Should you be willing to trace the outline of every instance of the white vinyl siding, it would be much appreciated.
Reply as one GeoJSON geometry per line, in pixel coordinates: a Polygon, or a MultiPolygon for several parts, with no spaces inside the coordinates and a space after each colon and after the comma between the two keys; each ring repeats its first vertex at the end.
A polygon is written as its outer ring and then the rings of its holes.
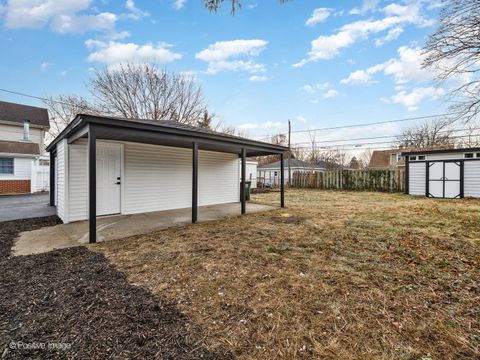
{"type": "Polygon", "coordinates": [[[56,146],[57,153],[56,160],[56,181],[57,211],[57,215],[66,223],[68,222],[67,213],[67,206],[66,195],[67,191],[66,186],[67,182],[66,181],[67,177],[66,166],[67,147],[68,145],[66,140],[61,140],[56,146]]]}
{"type": "MultiPolygon", "coordinates": [[[[257,169],[258,163],[255,161],[251,161],[247,160],[246,165],[246,181],[251,181],[251,187],[252,189],[257,187],[257,169]]],[[[239,158],[238,161],[238,165],[239,183],[241,180],[241,158],[239,158]]]]}
{"type": "Polygon", "coordinates": [[[240,198],[240,187],[238,161],[238,155],[234,154],[206,151],[199,151],[198,198],[198,206],[217,204],[239,202],[240,198]]]}
{"type": "Polygon", "coordinates": [[[426,165],[423,161],[422,163],[410,163],[409,168],[409,195],[421,195],[425,196],[426,172],[426,165]]]}
{"type": "Polygon", "coordinates": [[[463,159],[464,157],[464,153],[446,153],[442,154],[430,154],[426,155],[426,160],[430,161],[441,160],[454,160],[463,159]]]}
{"type": "MultiPolygon", "coordinates": [[[[14,174],[0,174],[0,180],[31,180],[31,170],[34,159],[32,158],[14,158],[13,161],[14,174]]],[[[5,156],[0,156],[1,158],[5,156]]],[[[9,157],[8,155],[4,157],[9,157]]]]}
{"type": "MultiPolygon", "coordinates": [[[[180,148],[133,143],[124,143],[122,190],[121,201],[121,214],[130,214],[192,207],[192,150],[180,148]]],[[[234,154],[205,151],[199,150],[198,202],[199,206],[235,202],[239,202],[239,180],[238,155],[234,154]]],[[[69,190],[69,206],[68,219],[61,218],[67,222],[83,220],[87,220],[88,191],[87,145],[82,141],[78,143],[69,145],[68,157],[69,161],[69,174],[68,178],[69,190]]],[[[57,156],[62,156],[61,152],[57,152],[57,156]]]]}
{"type": "Polygon", "coordinates": [[[192,150],[188,149],[132,143],[126,143],[124,147],[124,169],[123,190],[122,213],[129,214],[180,208],[186,208],[191,206],[192,192],[192,150]]]}
{"type": "Polygon", "coordinates": [[[88,187],[88,177],[87,154],[87,146],[85,140],[82,140],[74,144],[69,144],[69,222],[87,219],[88,187]]]}
{"type": "MultiPolygon", "coordinates": [[[[0,140],[9,141],[23,141],[23,124],[16,125],[12,125],[0,124],[0,140]]],[[[43,154],[44,152],[43,135],[43,130],[30,126],[29,134],[31,142],[39,144],[40,149],[40,153],[43,154]]]]}
{"type": "Polygon", "coordinates": [[[480,161],[464,161],[464,197],[480,197],[480,161]]]}

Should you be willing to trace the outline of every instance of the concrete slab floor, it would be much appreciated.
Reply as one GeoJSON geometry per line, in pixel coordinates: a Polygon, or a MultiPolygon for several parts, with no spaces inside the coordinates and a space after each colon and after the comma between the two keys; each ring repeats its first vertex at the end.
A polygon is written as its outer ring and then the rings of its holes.
{"type": "MultiPolygon", "coordinates": [[[[191,208],[170,210],[129,215],[102,216],[97,218],[97,242],[107,241],[137,235],[144,234],[174,226],[191,224],[191,208]]],[[[63,224],[20,233],[16,240],[12,250],[13,255],[28,255],[46,252],[57,249],[83,245],[88,243],[88,221],[81,221],[67,224],[63,224]]],[[[198,222],[216,220],[232,216],[240,215],[240,203],[234,203],[198,207],[198,222]]],[[[251,203],[247,203],[247,214],[270,210],[276,208],[272,206],[251,203]]]]}

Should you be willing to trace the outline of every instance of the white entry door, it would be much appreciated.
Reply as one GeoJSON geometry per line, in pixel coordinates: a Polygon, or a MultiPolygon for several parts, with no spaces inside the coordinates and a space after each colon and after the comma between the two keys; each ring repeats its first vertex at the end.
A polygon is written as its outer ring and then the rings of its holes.
{"type": "Polygon", "coordinates": [[[429,163],[429,192],[428,196],[439,198],[455,198],[460,197],[461,189],[461,166],[460,162],[449,162],[440,161],[429,163]]]}
{"type": "Polygon", "coordinates": [[[97,143],[96,178],[97,199],[96,203],[97,209],[97,215],[102,215],[117,214],[121,212],[121,155],[122,148],[120,144],[97,143]]]}

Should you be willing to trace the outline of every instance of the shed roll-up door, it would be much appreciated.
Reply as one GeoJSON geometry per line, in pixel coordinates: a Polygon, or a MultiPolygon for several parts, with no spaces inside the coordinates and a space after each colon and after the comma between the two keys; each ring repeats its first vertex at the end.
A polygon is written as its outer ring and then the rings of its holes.
{"type": "Polygon", "coordinates": [[[456,198],[461,197],[461,162],[436,161],[427,163],[428,167],[428,196],[438,198],[456,198]]]}

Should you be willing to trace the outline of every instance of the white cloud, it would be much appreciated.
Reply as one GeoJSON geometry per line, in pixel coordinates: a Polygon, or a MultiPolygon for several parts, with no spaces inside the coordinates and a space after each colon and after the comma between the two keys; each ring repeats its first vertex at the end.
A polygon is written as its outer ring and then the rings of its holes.
{"type": "Polygon", "coordinates": [[[346,79],[342,79],[339,84],[347,84],[351,85],[358,84],[366,84],[371,82],[371,76],[376,73],[383,70],[386,66],[383,64],[379,64],[369,68],[366,70],[357,70],[351,73],[346,79]]]}
{"type": "Polygon", "coordinates": [[[132,0],[126,0],[125,7],[129,10],[129,14],[127,14],[128,17],[134,20],[138,20],[145,17],[149,17],[150,15],[148,11],[142,11],[141,9],[137,8],[135,2],[132,0]]]}
{"type": "Polygon", "coordinates": [[[46,71],[46,70],[54,65],[53,63],[46,62],[42,62],[40,66],[40,67],[42,71],[46,71]]]}
{"type": "Polygon", "coordinates": [[[239,129],[245,130],[262,129],[275,129],[282,128],[286,127],[284,122],[280,122],[266,121],[268,122],[260,123],[246,123],[239,125],[239,129]]]}
{"type": "Polygon", "coordinates": [[[4,9],[5,15],[5,26],[12,29],[17,28],[38,28],[49,25],[53,31],[62,33],[71,32],[81,33],[96,30],[108,30],[113,28],[118,18],[115,14],[107,12],[96,14],[84,14],[80,15],[77,13],[89,10],[92,0],[18,0],[16,1],[8,1],[4,9]]]}
{"type": "Polygon", "coordinates": [[[338,91],[334,90],[335,89],[331,89],[327,91],[323,96],[325,98],[331,98],[335,97],[339,95],[338,91]]]}
{"type": "Polygon", "coordinates": [[[410,3],[404,6],[395,4],[389,5],[381,10],[387,16],[378,20],[362,20],[347,24],[341,27],[339,31],[332,35],[322,35],[315,39],[311,43],[311,48],[306,57],[292,66],[296,67],[300,67],[310,62],[325,59],[331,59],[337,56],[343,48],[347,48],[359,41],[366,40],[372,34],[380,33],[386,31],[404,24],[413,24],[421,27],[431,25],[431,21],[425,19],[420,13],[420,5],[415,3],[410,3]]]}
{"type": "Polygon", "coordinates": [[[364,0],[362,5],[360,8],[354,7],[350,12],[351,15],[362,15],[368,12],[375,10],[379,2],[379,0],[364,0]]]}
{"type": "Polygon", "coordinates": [[[383,37],[376,40],[375,42],[375,46],[378,47],[379,47],[386,43],[394,40],[398,38],[404,30],[400,27],[396,27],[388,31],[387,35],[383,37]]]}
{"type": "Polygon", "coordinates": [[[329,17],[331,9],[327,8],[318,8],[313,11],[313,12],[310,18],[306,21],[305,25],[308,26],[312,27],[317,24],[323,22],[329,17]]]}
{"type": "Polygon", "coordinates": [[[432,100],[436,100],[445,94],[445,92],[443,89],[434,87],[415,87],[410,93],[405,90],[400,91],[388,99],[382,98],[382,101],[389,103],[396,104],[400,104],[406,107],[408,111],[412,112],[417,110],[419,105],[422,101],[427,99],[432,100]]]}
{"type": "Polygon", "coordinates": [[[252,39],[250,40],[243,40],[221,41],[211,44],[208,48],[201,51],[196,54],[195,57],[208,63],[208,67],[207,72],[211,74],[215,74],[221,71],[234,71],[261,72],[265,71],[265,65],[255,63],[251,58],[259,55],[264,49],[268,43],[266,40],[252,39]],[[247,60],[238,60],[239,57],[247,58],[247,60]]]}
{"type": "Polygon", "coordinates": [[[389,75],[393,76],[396,83],[401,84],[411,81],[431,80],[435,76],[430,72],[421,67],[425,56],[420,48],[411,48],[406,46],[402,46],[398,50],[399,57],[396,59],[392,59],[386,62],[384,71],[385,75],[389,75]]]}
{"type": "Polygon", "coordinates": [[[84,15],[80,16],[76,15],[59,15],[52,19],[51,24],[52,30],[59,33],[82,33],[97,30],[106,30],[113,29],[117,20],[117,16],[112,13],[103,13],[96,15],[84,15]]]}
{"type": "Polygon", "coordinates": [[[174,0],[172,6],[175,10],[179,10],[185,7],[186,1],[187,0],[174,0]]]}
{"type": "Polygon", "coordinates": [[[267,76],[263,75],[251,75],[248,80],[252,82],[260,82],[267,81],[269,78],[267,76]]]}
{"type": "Polygon", "coordinates": [[[397,49],[398,54],[398,58],[393,58],[385,62],[371,67],[365,70],[358,70],[350,74],[347,78],[340,81],[341,84],[364,84],[371,83],[373,75],[382,72],[386,76],[390,76],[395,84],[395,90],[396,94],[388,98],[382,98],[382,101],[392,104],[399,104],[405,106],[408,111],[416,111],[422,101],[429,100],[436,100],[445,94],[445,89],[429,86],[418,86],[422,83],[428,83],[434,79],[435,74],[422,68],[422,63],[425,57],[421,48],[403,46],[397,49]],[[413,89],[411,84],[414,84],[413,89]]]}
{"type": "Polygon", "coordinates": [[[304,124],[305,122],[306,124],[307,120],[304,116],[300,115],[295,118],[295,122],[304,124]]]}
{"type": "Polygon", "coordinates": [[[111,42],[106,42],[90,39],[85,42],[85,44],[89,50],[94,50],[88,57],[88,61],[102,63],[108,66],[114,66],[122,63],[131,62],[138,63],[154,61],[160,63],[166,63],[174,61],[181,58],[182,55],[171,50],[171,45],[164,43],[158,43],[156,44],[148,43],[144,45],[140,45],[133,43],[125,43],[110,41],[111,42]]]}
{"type": "Polygon", "coordinates": [[[340,81],[341,84],[348,84],[352,85],[357,84],[366,84],[371,82],[372,75],[382,71],[385,75],[393,77],[395,83],[399,85],[414,81],[433,80],[433,73],[422,68],[422,63],[425,57],[421,48],[415,47],[411,48],[406,46],[402,46],[397,50],[398,54],[398,58],[393,58],[383,63],[371,67],[366,70],[357,70],[351,73],[347,78],[340,81]]]}
{"type": "Polygon", "coordinates": [[[319,90],[326,90],[332,87],[333,86],[331,83],[327,82],[322,82],[324,83],[308,84],[304,85],[302,88],[306,93],[313,94],[317,92],[319,90]]]}

